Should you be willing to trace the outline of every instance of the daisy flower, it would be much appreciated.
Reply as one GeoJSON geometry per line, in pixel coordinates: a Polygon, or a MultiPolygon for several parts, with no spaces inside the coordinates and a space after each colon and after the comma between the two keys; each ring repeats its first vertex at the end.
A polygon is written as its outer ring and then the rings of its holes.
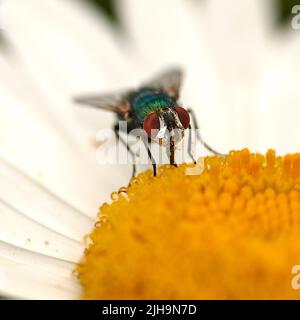
{"type": "Polygon", "coordinates": [[[105,16],[97,13],[82,0],[29,0],[25,3],[15,0],[2,2],[3,31],[9,44],[9,54],[3,51],[0,56],[0,166],[1,170],[0,281],[0,292],[4,296],[41,299],[76,299],[82,296],[80,284],[73,273],[86,247],[83,237],[93,229],[99,205],[108,200],[111,192],[127,184],[131,170],[131,165],[98,165],[94,156],[98,142],[94,137],[99,129],[108,128],[113,124],[114,115],[103,111],[78,108],[71,100],[77,93],[112,91],[119,88],[134,86],[157,70],[169,65],[180,65],[187,73],[181,96],[182,102],[195,110],[205,140],[222,152],[247,147],[251,150],[264,152],[271,147],[282,153],[297,151],[297,116],[299,102],[297,74],[299,33],[290,29],[281,34],[274,26],[274,9],[269,1],[254,0],[218,2],[214,0],[205,2],[174,0],[157,1],[120,0],[116,2],[124,33],[120,33],[110,25],[105,16]]]}

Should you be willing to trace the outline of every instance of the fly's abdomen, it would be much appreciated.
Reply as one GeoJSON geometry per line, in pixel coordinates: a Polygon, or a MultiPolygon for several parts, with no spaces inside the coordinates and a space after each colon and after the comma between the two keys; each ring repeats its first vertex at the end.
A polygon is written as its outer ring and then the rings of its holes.
{"type": "Polygon", "coordinates": [[[159,111],[165,108],[172,107],[176,107],[176,101],[165,93],[161,91],[159,91],[149,88],[144,88],[136,92],[132,100],[132,107],[134,111],[136,119],[138,122],[142,123],[149,113],[155,111],[159,111]]]}

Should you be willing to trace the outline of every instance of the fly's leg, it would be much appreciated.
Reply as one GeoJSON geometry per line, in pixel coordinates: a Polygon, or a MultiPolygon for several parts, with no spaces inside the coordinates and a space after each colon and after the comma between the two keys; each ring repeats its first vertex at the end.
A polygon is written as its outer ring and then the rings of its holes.
{"type": "MultiPolygon", "coordinates": [[[[202,145],[208,150],[214,154],[220,156],[225,156],[225,155],[215,150],[206,143],[202,138],[199,132],[199,128],[196,117],[193,110],[192,109],[188,109],[186,110],[190,113],[193,123],[193,125],[196,131],[196,136],[199,140],[202,145]]],[[[189,144],[191,142],[189,138],[189,144]]],[[[190,145],[189,145],[189,149],[190,149],[190,145]]]]}
{"type": "Polygon", "coordinates": [[[142,139],[148,154],[148,158],[149,158],[152,164],[153,170],[153,176],[156,176],[157,175],[156,164],[155,159],[153,157],[149,148],[149,143],[152,141],[149,139],[145,139],[145,137],[142,138],[144,139],[142,139]]]}
{"type": "Polygon", "coordinates": [[[196,163],[196,161],[193,154],[192,149],[192,130],[191,125],[188,126],[189,130],[188,145],[188,153],[194,163],[195,165],[196,163]]]}
{"type": "Polygon", "coordinates": [[[169,145],[170,149],[169,152],[170,164],[173,166],[177,167],[177,164],[175,162],[175,144],[174,137],[172,136],[170,136],[170,147],[169,145]]]}
{"type": "Polygon", "coordinates": [[[116,135],[118,140],[122,142],[122,143],[127,149],[127,150],[131,156],[133,161],[133,166],[132,175],[132,179],[135,176],[136,172],[136,168],[135,153],[131,150],[129,146],[120,135],[119,132],[119,126],[117,123],[114,127],[114,131],[116,135]]]}

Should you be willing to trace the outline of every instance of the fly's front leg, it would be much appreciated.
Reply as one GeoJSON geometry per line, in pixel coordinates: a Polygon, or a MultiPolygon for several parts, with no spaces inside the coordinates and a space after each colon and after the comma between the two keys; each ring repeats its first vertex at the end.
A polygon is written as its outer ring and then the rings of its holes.
{"type": "Polygon", "coordinates": [[[133,163],[132,178],[135,176],[136,172],[136,167],[135,154],[130,148],[127,142],[120,136],[119,131],[119,126],[117,123],[114,127],[114,131],[119,141],[121,141],[123,145],[127,148],[127,150],[131,156],[132,158],[133,163]]]}
{"type": "Polygon", "coordinates": [[[196,131],[196,136],[202,145],[208,150],[214,154],[220,156],[225,156],[225,155],[215,150],[206,143],[202,138],[198,129],[200,129],[199,128],[196,117],[193,110],[192,109],[188,109],[186,110],[190,113],[193,123],[193,125],[196,131]]]}
{"type": "Polygon", "coordinates": [[[176,167],[177,167],[177,164],[175,162],[175,145],[174,136],[171,135],[170,138],[170,148],[169,152],[170,164],[176,167]]]}
{"type": "Polygon", "coordinates": [[[157,167],[154,157],[153,157],[149,148],[149,144],[151,143],[151,139],[147,138],[144,136],[143,135],[142,139],[148,154],[148,158],[149,158],[152,164],[153,170],[153,176],[156,176],[157,174],[157,167]]]}
{"type": "Polygon", "coordinates": [[[190,124],[189,126],[189,131],[188,146],[188,153],[194,163],[195,165],[196,163],[196,161],[193,154],[192,149],[192,129],[190,124]]]}

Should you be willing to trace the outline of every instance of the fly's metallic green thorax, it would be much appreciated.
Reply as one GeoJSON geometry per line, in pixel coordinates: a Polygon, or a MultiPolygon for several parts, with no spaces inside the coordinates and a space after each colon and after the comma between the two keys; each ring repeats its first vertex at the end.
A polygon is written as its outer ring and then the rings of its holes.
{"type": "Polygon", "coordinates": [[[177,104],[175,100],[171,97],[162,91],[158,91],[154,89],[148,88],[142,88],[132,96],[131,101],[132,106],[135,116],[140,123],[142,123],[148,115],[149,113],[154,111],[159,112],[164,109],[171,108],[175,108],[177,104]]]}

